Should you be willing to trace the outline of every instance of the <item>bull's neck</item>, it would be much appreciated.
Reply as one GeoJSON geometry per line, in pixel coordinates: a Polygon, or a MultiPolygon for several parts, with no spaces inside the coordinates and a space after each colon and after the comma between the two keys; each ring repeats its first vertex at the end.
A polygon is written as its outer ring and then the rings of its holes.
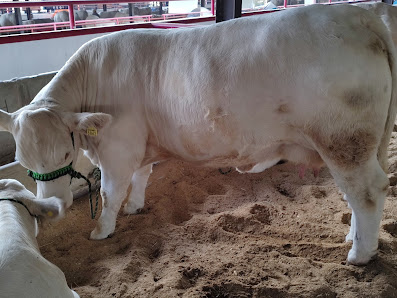
{"type": "Polygon", "coordinates": [[[52,100],[57,105],[59,105],[64,110],[70,112],[82,112],[86,95],[86,89],[84,85],[86,81],[86,71],[82,62],[77,59],[72,59],[72,61],[68,62],[57,74],[43,90],[43,95],[35,98],[52,100]]]}
{"type": "Polygon", "coordinates": [[[0,202],[0,238],[6,240],[14,245],[19,247],[23,246],[38,249],[38,246],[35,233],[36,233],[36,225],[35,218],[30,215],[27,209],[23,206],[17,203],[8,201],[3,201],[5,202],[0,202]]]}

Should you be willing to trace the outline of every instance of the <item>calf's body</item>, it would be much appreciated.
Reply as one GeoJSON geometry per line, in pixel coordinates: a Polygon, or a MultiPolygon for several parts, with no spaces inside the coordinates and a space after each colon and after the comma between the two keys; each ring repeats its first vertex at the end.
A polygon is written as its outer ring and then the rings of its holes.
{"type": "Polygon", "coordinates": [[[18,181],[6,179],[8,180],[0,180],[0,297],[24,297],[34,298],[52,297],[67,298],[65,297],[75,298],[80,297],[74,292],[68,288],[63,272],[56,266],[44,258],[40,253],[36,238],[38,230],[36,218],[29,213],[31,212],[36,213],[37,208],[43,209],[39,212],[56,212],[53,210],[43,211],[51,200],[56,208],[56,204],[51,199],[40,206],[35,206],[36,204],[34,195],[28,191],[18,181]],[[22,202],[25,206],[21,204],[3,199],[10,198],[22,202]]]}

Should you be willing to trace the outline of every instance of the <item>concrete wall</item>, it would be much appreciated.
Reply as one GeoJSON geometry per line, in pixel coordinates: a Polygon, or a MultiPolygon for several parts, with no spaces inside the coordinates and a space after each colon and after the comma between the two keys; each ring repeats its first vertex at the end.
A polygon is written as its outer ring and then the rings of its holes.
{"type": "MultiPolygon", "coordinates": [[[[55,74],[55,72],[35,76],[16,79],[10,81],[0,82],[0,108],[9,112],[13,112],[29,103],[34,97],[52,78],[55,74]]],[[[27,176],[26,171],[17,161],[14,161],[15,151],[15,143],[11,134],[7,132],[0,132],[0,179],[11,178],[18,180],[34,193],[36,193],[36,185],[33,180],[27,176]]],[[[75,169],[86,176],[92,171],[94,167],[88,159],[84,156],[82,151],[80,150],[79,155],[75,169]]],[[[79,196],[87,192],[87,183],[83,180],[73,179],[72,185],[71,187],[75,197],[79,196]]]]}
{"type": "Polygon", "coordinates": [[[34,41],[21,42],[8,44],[0,44],[1,67],[0,70],[0,81],[16,78],[34,75],[47,72],[58,71],[80,46],[92,39],[107,34],[97,34],[58,38],[34,41]]]}
{"type": "MultiPolygon", "coordinates": [[[[16,79],[13,80],[0,82],[0,109],[10,112],[14,112],[20,108],[28,104],[35,96],[52,78],[56,74],[54,73],[49,73],[35,76],[16,79]]],[[[0,166],[14,161],[15,151],[15,143],[11,134],[7,132],[0,132],[0,166]]]]}

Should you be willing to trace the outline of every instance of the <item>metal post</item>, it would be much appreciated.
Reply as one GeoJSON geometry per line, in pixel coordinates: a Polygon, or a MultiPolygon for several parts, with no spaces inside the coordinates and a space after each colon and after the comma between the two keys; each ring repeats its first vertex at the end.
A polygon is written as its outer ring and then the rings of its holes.
{"type": "MultiPolygon", "coordinates": [[[[26,7],[27,20],[31,20],[32,18],[31,8],[30,7],[26,7]]],[[[30,0],[26,0],[24,1],[28,1],[30,0]]]]}
{"type": "Polygon", "coordinates": [[[236,0],[235,3],[235,16],[233,17],[237,18],[241,17],[242,11],[242,0],[236,0]]]}
{"type": "Polygon", "coordinates": [[[103,11],[107,11],[107,5],[105,4],[103,4],[103,11]]]}
{"type": "Polygon", "coordinates": [[[15,8],[15,21],[16,25],[22,25],[21,16],[20,8],[15,8]]]}
{"type": "Polygon", "coordinates": [[[164,2],[160,2],[159,9],[159,14],[162,15],[163,3],[164,2]]]}
{"type": "Polygon", "coordinates": [[[128,3],[128,6],[129,16],[133,16],[134,14],[133,4],[132,3],[128,3]]]}
{"type": "Polygon", "coordinates": [[[228,20],[235,18],[241,17],[242,0],[217,0],[216,3],[216,22],[220,22],[228,20]]]}
{"type": "MultiPolygon", "coordinates": [[[[15,19],[15,24],[18,25],[22,25],[21,15],[20,10],[20,8],[16,8],[14,9],[15,15],[14,13],[15,19]]],[[[17,0],[12,0],[15,1],[19,1],[17,0]]]]}
{"type": "Polygon", "coordinates": [[[211,0],[211,12],[214,17],[215,14],[215,0],[211,0]]]}
{"type": "Polygon", "coordinates": [[[75,27],[75,26],[74,9],[73,4],[69,4],[68,6],[69,10],[69,15],[70,29],[74,29],[75,27]]]}

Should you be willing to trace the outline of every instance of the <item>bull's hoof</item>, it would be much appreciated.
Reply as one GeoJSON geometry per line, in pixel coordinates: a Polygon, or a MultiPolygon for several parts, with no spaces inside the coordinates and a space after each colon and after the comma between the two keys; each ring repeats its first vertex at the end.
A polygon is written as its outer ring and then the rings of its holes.
{"type": "Polygon", "coordinates": [[[353,241],[353,233],[349,232],[346,236],[345,238],[345,242],[349,242],[353,241]]]}
{"type": "Polygon", "coordinates": [[[375,257],[377,253],[377,251],[369,253],[367,252],[358,253],[358,251],[356,250],[351,249],[348,254],[347,260],[347,264],[350,265],[361,266],[365,265],[375,257]]]}
{"type": "Polygon", "coordinates": [[[93,240],[102,240],[107,238],[113,233],[111,232],[99,232],[96,227],[91,233],[90,235],[90,239],[93,240]]]}
{"type": "Polygon", "coordinates": [[[125,214],[138,214],[142,211],[143,207],[144,206],[137,206],[139,205],[135,203],[131,204],[127,203],[126,205],[125,203],[123,210],[125,214]]]}

